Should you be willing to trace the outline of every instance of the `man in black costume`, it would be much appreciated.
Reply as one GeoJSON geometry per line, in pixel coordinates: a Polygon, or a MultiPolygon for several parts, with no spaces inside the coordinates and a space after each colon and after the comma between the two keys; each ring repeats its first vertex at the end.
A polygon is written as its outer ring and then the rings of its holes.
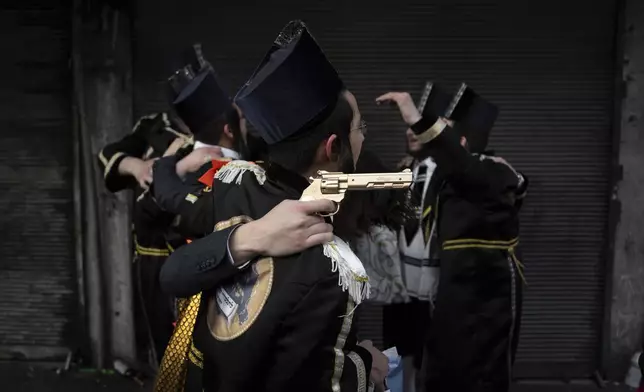
{"type": "Polygon", "coordinates": [[[404,120],[423,147],[424,156],[432,156],[437,166],[432,179],[438,190],[430,201],[434,214],[431,225],[436,225],[435,235],[431,238],[433,248],[440,247],[440,281],[428,339],[426,391],[502,392],[509,389],[519,323],[522,267],[515,254],[519,239],[518,211],[527,188],[527,180],[501,158],[483,154],[490,130],[497,116],[497,108],[483,99],[467,86],[463,84],[443,117],[425,111],[420,114],[408,93],[388,93],[378,98],[377,102],[393,102],[397,104],[404,120]]]}
{"type": "MultiPolygon", "coordinates": [[[[135,254],[133,274],[135,279],[136,339],[140,356],[149,358],[153,367],[157,366],[173,330],[172,324],[174,320],[172,299],[160,291],[158,278],[161,267],[169,254],[168,235],[173,218],[159,207],[148,191],[153,181],[152,166],[155,160],[163,156],[172,155],[178,151],[192,148],[192,139],[186,126],[177,117],[165,112],[142,117],[133,128],[132,133],[113,143],[106,145],[98,154],[99,164],[103,171],[105,184],[109,191],[116,192],[126,189],[134,189],[136,198],[133,213],[133,223],[135,254]]],[[[182,61],[189,63],[188,68],[201,69],[205,64],[200,54],[200,47],[196,45],[184,53],[182,61]]],[[[193,75],[185,75],[188,80],[193,75]]],[[[173,93],[171,99],[176,97],[173,93]]]]}
{"type": "MultiPolygon", "coordinates": [[[[291,256],[242,259],[245,270],[226,283],[193,297],[190,306],[199,307],[198,317],[179,326],[163,364],[157,383],[157,392],[183,387],[187,391],[365,391],[370,381],[381,389],[387,372],[387,359],[369,343],[358,345],[352,325],[355,307],[363,300],[368,286],[364,267],[343,241],[336,237],[331,243],[313,247],[291,256]],[[177,360],[188,359],[188,370],[177,367],[177,360]],[[192,339],[188,346],[180,345],[186,338],[192,339]]],[[[225,230],[263,217],[286,200],[297,200],[309,184],[306,178],[320,170],[352,172],[359,155],[363,138],[360,115],[354,96],[344,89],[342,81],[302,22],[296,21],[288,24],[275,41],[272,48],[249,81],[237,95],[236,102],[267,143],[269,162],[260,165],[242,161],[234,161],[219,169],[213,186],[215,230],[225,230]]],[[[230,257],[235,258],[234,230],[230,257]]],[[[315,224],[323,227],[329,224],[321,221],[315,224]]],[[[183,247],[188,251],[192,244],[183,247]]]]}
{"type": "Polygon", "coordinates": [[[200,238],[212,232],[214,225],[211,212],[213,207],[211,191],[216,170],[233,160],[242,158],[251,160],[251,155],[261,154],[262,144],[256,141],[256,137],[248,132],[245,119],[239,107],[234,105],[222,87],[212,67],[210,65],[178,91],[178,97],[172,104],[180,118],[190,127],[195,139],[194,150],[185,157],[169,156],[155,162],[153,192],[158,205],[166,211],[177,216],[175,221],[184,237],[191,239],[200,238]]]}

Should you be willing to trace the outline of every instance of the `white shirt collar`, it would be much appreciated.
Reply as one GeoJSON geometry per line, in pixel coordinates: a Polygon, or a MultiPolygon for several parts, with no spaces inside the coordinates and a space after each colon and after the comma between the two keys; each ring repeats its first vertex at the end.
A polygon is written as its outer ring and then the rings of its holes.
{"type": "Polygon", "coordinates": [[[222,154],[224,158],[239,159],[240,159],[240,154],[237,152],[231,149],[219,146],[214,145],[210,145],[202,142],[196,141],[194,145],[195,150],[200,148],[211,147],[219,147],[221,150],[222,154]]]}

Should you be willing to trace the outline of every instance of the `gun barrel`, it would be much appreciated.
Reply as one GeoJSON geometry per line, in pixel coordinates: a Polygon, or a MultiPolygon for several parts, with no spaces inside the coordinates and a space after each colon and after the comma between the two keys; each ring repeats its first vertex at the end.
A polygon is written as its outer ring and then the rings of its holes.
{"type": "Polygon", "coordinates": [[[374,173],[354,174],[332,173],[321,173],[321,190],[323,194],[343,192],[347,190],[366,190],[389,189],[402,189],[407,188],[411,185],[412,179],[412,172],[408,169],[404,171],[393,173],[374,173]]]}

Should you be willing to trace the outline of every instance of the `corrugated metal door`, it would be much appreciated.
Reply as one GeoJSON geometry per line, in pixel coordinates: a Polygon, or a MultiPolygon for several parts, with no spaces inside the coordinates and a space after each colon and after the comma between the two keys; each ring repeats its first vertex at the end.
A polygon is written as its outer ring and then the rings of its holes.
{"type": "Polygon", "coordinates": [[[70,118],[68,57],[70,45],[69,9],[62,2],[41,0],[3,1],[0,7],[0,51],[3,55],[0,65],[0,124],[2,139],[0,146],[0,271],[0,358],[50,358],[64,355],[70,334],[70,327],[76,311],[75,278],[75,260],[73,250],[73,203],[72,182],[73,166],[72,133],[70,118]]]}
{"type": "MultiPolygon", "coordinates": [[[[164,79],[171,70],[172,57],[182,48],[194,41],[202,41],[206,55],[229,83],[232,91],[250,74],[271,43],[272,38],[290,18],[305,19],[350,88],[356,94],[369,129],[368,143],[392,164],[404,155],[404,129],[395,111],[374,106],[375,96],[391,89],[419,92],[427,79],[444,81],[455,89],[462,80],[499,105],[502,110],[491,143],[493,148],[530,177],[532,188],[522,216],[522,244],[529,285],[526,292],[522,336],[515,374],[525,377],[572,377],[589,375],[597,366],[603,303],[603,266],[607,222],[608,174],[611,131],[615,2],[608,0],[589,1],[443,0],[405,0],[377,3],[370,1],[274,1],[263,3],[239,1],[219,5],[206,1],[186,0],[173,7],[149,0],[140,2],[136,30],[135,76],[137,113],[141,114],[164,107],[164,79]]],[[[366,315],[369,333],[379,333],[379,313],[376,307],[366,315]]]]}

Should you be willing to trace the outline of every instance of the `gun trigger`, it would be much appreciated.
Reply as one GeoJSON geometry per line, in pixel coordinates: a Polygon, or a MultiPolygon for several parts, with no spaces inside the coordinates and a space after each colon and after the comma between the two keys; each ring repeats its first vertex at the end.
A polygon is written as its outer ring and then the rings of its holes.
{"type": "Polygon", "coordinates": [[[326,213],[319,213],[319,216],[324,217],[331,217],[337,214],[340,208],[340,204],[336,202],[334,202],[336,208],[334,212],[326,213]]]}

